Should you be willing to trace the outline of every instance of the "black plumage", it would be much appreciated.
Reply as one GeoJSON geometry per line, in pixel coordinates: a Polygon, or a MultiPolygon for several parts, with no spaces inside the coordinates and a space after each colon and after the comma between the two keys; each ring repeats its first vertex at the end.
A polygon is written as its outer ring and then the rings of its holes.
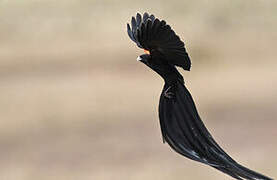
{"type": "Polygon", "coordinates": [[[190,64],[190,59],[184,47],[184,44],[171,28],[164,20],[161,21],[152,15],[149,16],[146,12],[145,14],[144,12],[143,19],[141,19],[141,15],[137,14],[136,18],[132,16],[131,23],[131,27],[127,23],[127,31],[130,38],[141,48],[151,51],[159,51],[164,57],[166,59],[172,64],[181,67],[186,70],[190,70],[191,62],[190,64]]]}
{"type": "Polygon", "coordinates": [[[163,141],[168,143],[172,149],[184,156],[191,159],[211,166],[231,176],[236,179],[244,179],[255,180],[257,179],[266,180],[272,179],[240,165],[227,154],[215,141],[203,123],[197,111],[195,104],[191,95],[187,88],[185,87],[183,78],[176,68],[177,65],[185,70],[190,70],[191,62],[183,43],[171,28],[164,20],[160,20],[145,12],[142,17],[139,13],[136,16],[131,18],[131,27],[127,23],[127,31],[130,38],[136,43],[138,47],[145,49],[149,52],[138,57],[138,59],[160,75],[164,79],[165,83],[160,97],[159,108],[159,117],[163,141]]]}

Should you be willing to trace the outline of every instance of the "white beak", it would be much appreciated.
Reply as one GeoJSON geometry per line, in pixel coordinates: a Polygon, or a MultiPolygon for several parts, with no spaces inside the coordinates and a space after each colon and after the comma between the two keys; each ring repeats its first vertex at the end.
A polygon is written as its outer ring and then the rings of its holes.
{"type": "Polygon", "coordinates": [[[139,55],[137,58],[137,61],[141,61],[142,59],[139,55]]]}

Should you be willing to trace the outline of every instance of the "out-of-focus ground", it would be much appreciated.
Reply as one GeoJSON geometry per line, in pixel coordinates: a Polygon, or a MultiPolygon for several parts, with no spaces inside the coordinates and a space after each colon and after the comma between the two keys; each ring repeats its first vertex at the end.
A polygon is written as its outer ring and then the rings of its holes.
{"type": "Polygon", "coordinates": [[[275,0],[256,0],[176,1],[94,1],[78,1],[26,0],[24,1],[0,1],[0,180],[7,180],[101,180],[192,179],[219,180],[231,178],[207,166],[188,160],[173,152],[167,145],[162,143],[157,111],[158,102],[163,83],[159,77],[146,67],[136,61],[136,56],[144,52],[131,42],[126,33],[126,23],[137,11],[141,12],[148,11],[166,20],[184,41],[192,60],[191,72],[181,71],[185,78],[186,84],[195,99],[200,113],[206,125],[220,145],[240,163],[272,177],[277,177],[277,110],[277,53],[276,49],[277,35],[277,4],[275,0]]]}

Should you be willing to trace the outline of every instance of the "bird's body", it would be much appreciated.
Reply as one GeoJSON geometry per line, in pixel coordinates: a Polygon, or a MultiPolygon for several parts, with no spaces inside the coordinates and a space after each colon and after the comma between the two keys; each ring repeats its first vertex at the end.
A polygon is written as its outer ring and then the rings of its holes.
{"type": "Polygon", "coordinates": [[[132,28],[128,24],[127,28],[128,34],[133,41],[140,47],[150,52],[149,53],[141,55],[138,59],[160,75],[164,80],[165,83],[160,97],[159,108],[159,116],[162,134],[164,142],[166,142],[178,153],[190,159],[206,164],[223,172],[237,179],[242,179],[257,180],[255,179],[268,180],[272,179],[255,172],[239,164],[228,155],[215,141],[203,123],[198,113],[192,97],[188,90],[185,86],[183,77],[178,71],[175,66],[181,67],[185,70],[190,70],[190,59],[184,47],[184,43],[180,39],[165,21],[160,21],[152,15],[150,17],[146,12],[142,18],[140,14],[137,14],[136,18],[133,17],[131,22],[132,28]]]}

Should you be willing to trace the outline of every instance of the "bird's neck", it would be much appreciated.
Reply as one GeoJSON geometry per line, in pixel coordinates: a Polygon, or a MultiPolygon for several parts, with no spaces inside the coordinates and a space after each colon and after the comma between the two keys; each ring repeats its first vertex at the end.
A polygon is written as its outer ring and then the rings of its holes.
{"type": "Polygon", "coordinates": [[[176,68],[175,66],[169,65],[162,65],[164,66],[160,66],[157,68],[151,68],[156,72],[164,79],[165,83],[169,85],[174,84],[179,81],[179,82],[184,83],[184,81],[183,77],[176,68]]]}

